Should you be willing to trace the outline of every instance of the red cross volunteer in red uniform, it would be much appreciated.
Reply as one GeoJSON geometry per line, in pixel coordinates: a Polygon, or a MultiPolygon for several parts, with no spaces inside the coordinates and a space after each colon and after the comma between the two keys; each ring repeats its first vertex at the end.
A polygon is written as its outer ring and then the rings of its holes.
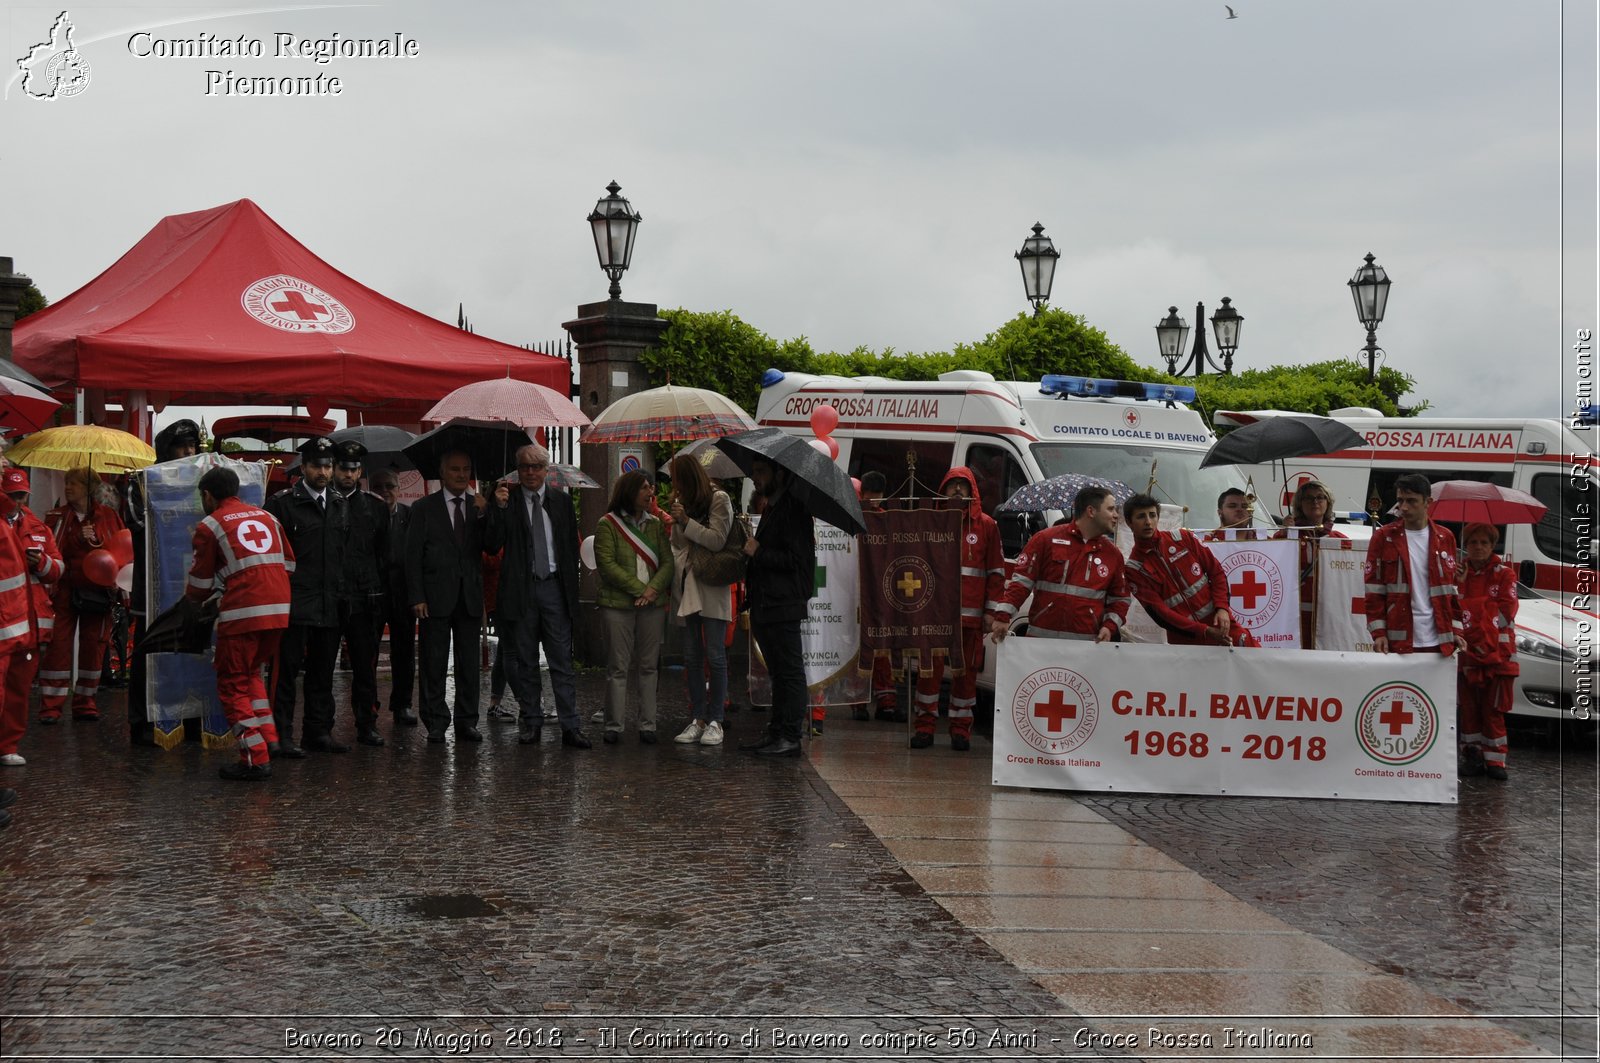
{"type": "Polygon", "coordinates": [[[1365,568],[1365,610],[1376,653],[1437,652],[1447,656],[1463,645],[1460,604],[1456,587],[1457,549],[1453,534],[1427,517],[1431,486],[1426,477],[1413,473],[1398,477],[1395,486],[1399,519],[1377,530],[1370,541],[1365,568]]]}
{"type": "Polygon", "coordinates": [[[1124,514],[1136,542],[1126,562],[1127,579],[1135,596],[1157,624],[1166,631],[1169,645],[1259,645],[1247,629],[1236,622],[1231,612],[1228,579],[1220,564],[1195,535],[1184,529],[1172,534],[1158,530],[1160,503],[1148,494],[1137,494],[1124,503],[1124,514]]]}
{"type": "Polygon", "coordinates": [[[50,642],[54,621],[52,594],[65,569],[60,550],[47,526],[26,506],[31,488],[27,471],[8,467],[0,478],[0,487],[15,506],[4,518],[23,550],[28,579],[30,628],[25,646],[12,655],[0,692],[0,765],[21,766],[26,762],[17,749],[25,732],[30,691],[44,647],[50,642]]]}
{"type": "MultiPolygon", "coordinates": [[[[986,622],[1001,616],[1000,600],[1004,585],[1004,561],[997,522],[982,511],[976,480],[970,469],[960,466],[952,468],[941,481],[941,493],[962,508],[960,548],[961,582],[961,631],[964,672],[952,679],[949,714],[951,748],[958,751],[970,750],[970,737],[977,698],[977,676],[981,666],[986,622]]],[[[945,658],[934,656],[931,667],[921,672],[917,683],[915,733],[910,742],[911,748],[927,748],[933,744],[945,658]]]]}
{"type": "Polygon", "coordinates": [[[1521,669],[1515,658],[1515,619],[1518,608],[1516,572],[1493,551],[1499,536],[1493,524],[1473,523],[1464,528],[1462,539],[1467,559],[1458,572],[1457,581],[1466,645],[1459,659],[1458,692],[1460,759],[1458,775],[1472,776],[1484,773],[1500,781],[1507,779],[1506,760],[1507,743],[1505,717],[1511,706],[1513,681],[1521,669]]]}
{"type": "Polygon", "coordinates": [[[103,668],[104,651],[111,625],[112,597],[121,593],[95,585],[83,571],[84,559],[93,551],[107,547],[124,525],[114,506],[101,504],[94,499],[94,488],[101,483],[99,476],[86,467],[66,472],[62,489],[67,503],[50,511],[45,518],[63,556],[66,570],[53,599],[55,622],[54,634],[40,665],[41,723],[52,724],[59,722],[70,692],[74,720],[91,721],[100,719],[96,698],[103,668]],[[77,642],[76,681],[72,683],[74,634],[77,642]]]}
{"type": "Polygon", "coordinates": [[[270,778],[270,746],[279,739],[261,670],[274,660],[291,612],[289,574],[294,565],[293,551],[275,517],[238,499],[238,475],[223,466],[208,470],[198,481],[206,516],[197,524],[193,539],[194,557],[185,594],[191,599],[202,602],[221,591],[214,662],[221,705],[238,739],[240,760],[218,772],[225,779],[248,781],[270,778]]]}
{"type": "Polygon", "coordinates": [[[991,626],[991,638],[997,642],[1006,637],[1009,621],[1031,592],[1030,636],[1108,641],[1124,626],[1132,599],[1125,576],[1123,557],[1114,542],[1106,537],[1115,531],[1120,517],[1110,490],[1092,485],[1077,492],[1072,524],[1047,528],[1032,536],[1020,555],[991,626]]]}

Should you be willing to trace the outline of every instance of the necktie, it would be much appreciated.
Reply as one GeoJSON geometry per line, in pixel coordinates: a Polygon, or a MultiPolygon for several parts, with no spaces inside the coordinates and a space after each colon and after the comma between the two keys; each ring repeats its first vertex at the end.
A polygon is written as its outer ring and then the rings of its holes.
{"type": "Polygon", "coordinates": [[[464,499],[458,496],[453,500],[455,508],[453,522],[455,535],[458,546],[464,547],[466,542],[466,530],[464,514],[464,499]]]}
{"type": "Polygon", "coordinates": [[[535,495],[531,521],[531,534],[533,542],[533,573],[536,578],[544,579],[549,573],[550,568],[542,508],[539,495],[535,495]]]}
{"type": "Polygon", "coordinates": [[[326,512],[326,495],[319,495],[318,498],[319,510],[326,512]]]}

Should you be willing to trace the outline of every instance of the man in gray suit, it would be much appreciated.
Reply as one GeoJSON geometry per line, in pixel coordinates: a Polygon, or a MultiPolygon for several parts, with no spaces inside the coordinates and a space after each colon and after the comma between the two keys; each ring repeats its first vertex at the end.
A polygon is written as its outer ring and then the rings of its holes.
{"type": "Polygon", "coordinates": [[[467,453],[452,450],[441,458],[439,472],[442,488],[412,505],[406,541],[406,586],[413,613],[420,623],[420,715],[431,743],[442,743],[453,716],[445,698],[445,680],[453,642],[455,673],[454,725],[457,741],[482,742],[482,733],[478,730],[480,682],[479,648],[483,607],[482,556],[501,545],[483,512],[483,500],[466,494],[472,482],[472,461],[467,453]]]}
{"type": "Polygon", "coordinates": [[[578,542],[575,512],[569,495],[546,484],[550,456],[545,448],[534,443],[517,451],[518,486],[498,485],[489,518],[498,542],[504,540],[504,550],[496,601],[496,616],[514,625],[514,653],[507,659],[508,679],[519,706],[519,743],[538,744],[542,723],[539,654],[541,645],[550,671],[564,747],[586,749],[592,745],[582,730],[577,708],[573,664],[573,623],[578,607],[578,542]]]}

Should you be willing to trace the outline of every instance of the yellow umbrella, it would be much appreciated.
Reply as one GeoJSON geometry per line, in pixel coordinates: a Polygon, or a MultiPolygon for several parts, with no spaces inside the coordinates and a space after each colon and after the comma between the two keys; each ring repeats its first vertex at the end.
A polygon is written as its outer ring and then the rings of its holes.
{"type": "Polygon", "coordinates": [[[60,470],[87,467],[99,473],[120,473],[152,464],[157,460],[153,448],[130,433],[92,425],[67,425],[44,429],[30,435],[9,449],[5,456],[13,465],[60,470]]]}

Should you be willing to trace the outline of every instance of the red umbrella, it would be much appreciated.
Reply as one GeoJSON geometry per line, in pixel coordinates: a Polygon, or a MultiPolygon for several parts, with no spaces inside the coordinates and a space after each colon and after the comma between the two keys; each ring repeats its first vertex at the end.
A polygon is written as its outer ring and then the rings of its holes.
{"type": "Polygon", "coordinates": [[[16,431],[30,433],[40,431],[48,422],[61,403],[48,394],[21,381],[0,375],[0,424],[16,431]]]}
{"type": "Polygon", "coordinates": [[[1533,496],[1523,491],[1484,482],[1464,480],[1438,481],[1432,485],[1432,504],[1429,515],[1434,520],[1466,523],[1513,524],[1536,524],[1548,509],[1533,496]]]}
{"type": "Polygon", "coordinates": [[[458,417],[475,419],[504,421],[527,430],[549,427],[585,427],[591,422],[568,397],[553,389],[529,382],[510,378],[500,378],[468,384],[449,393],[424,415],[423,421],[439,423],[458,417]]]}

